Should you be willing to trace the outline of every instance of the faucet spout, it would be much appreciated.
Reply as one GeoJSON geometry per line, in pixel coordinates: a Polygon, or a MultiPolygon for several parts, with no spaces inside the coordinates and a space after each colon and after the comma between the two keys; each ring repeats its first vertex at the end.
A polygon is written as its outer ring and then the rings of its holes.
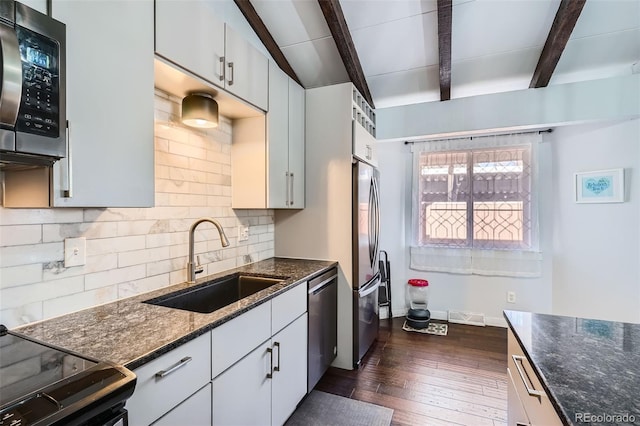
{"type": "Polygon", "coordinates": [[[209,222],[215,226],[220,236],[222,246],[225,247],[229,246],[229,241],[222,227],[218,221],[212,218],[205,217],[196,220],[191,226],[189,230],[189,254],[187,267],[188,275],[188,282],[191,283],[195,282],[195,278],[196,274],[202,272],[202,268],[194,262],[194,236],[196,228],[203,222],[209,222]]]}

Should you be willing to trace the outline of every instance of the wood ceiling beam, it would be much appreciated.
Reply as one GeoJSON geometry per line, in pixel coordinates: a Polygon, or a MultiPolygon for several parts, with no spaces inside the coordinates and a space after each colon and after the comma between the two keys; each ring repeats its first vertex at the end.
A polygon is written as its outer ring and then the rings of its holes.
{"type": "Polygon", "coordinates": [[[562,0],[560,4],[540,57],[533,75],[529,88],[538,88],[547,86],[578,19],[587,0],[562,0]]]}
{"type": "Polygon", "coordinates": [[[334,40],[350,79],[356,88],[367,101],[372,108],[375,108],[373,100],[370,92],[349,30],[342,10],[338,0],[318,0],[318,2],[334,40]]]}
{"type": "Polygon", "coordinates": [[[275,41],[264,23],[249,0],[233,0],[245,17],[252,28],[275,61],[278,66],[290,77],[302,86],[302,84],[281,50],[275,41]]]}
{"type": "Polygon", "coordinates": [[[451,79],[451,50],[452,28],[452,0],[437,0],[438,27],[439,66],[440,96],[440,100],[445,101],[450,99],[451,79]]]}

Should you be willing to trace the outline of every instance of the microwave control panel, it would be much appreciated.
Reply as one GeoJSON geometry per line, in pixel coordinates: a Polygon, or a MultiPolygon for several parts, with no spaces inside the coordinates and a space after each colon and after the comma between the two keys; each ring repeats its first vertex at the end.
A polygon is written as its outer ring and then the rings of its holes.
{"type": "Polygon", "coordinates": [[[59,75],[59,48],[58,43],[42,35],[18,26],[16,28],[18,37],[22,68],[22,95],[16,127],[18,131],[55,138],[59,136],[60,126],[59,103],[60,94],[59,75]]]}

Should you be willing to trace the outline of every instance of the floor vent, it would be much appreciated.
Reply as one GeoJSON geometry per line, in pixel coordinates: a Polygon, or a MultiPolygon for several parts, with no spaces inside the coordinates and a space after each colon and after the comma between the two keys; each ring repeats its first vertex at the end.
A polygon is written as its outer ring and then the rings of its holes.
{"type": "Polygon", "coordinates": [[[485,326],[485,315],[482,313],[477,313],[458,311],[448,310],[448,321],[452,323],[457,323],[469,325],[480,326],[485,326]]]}

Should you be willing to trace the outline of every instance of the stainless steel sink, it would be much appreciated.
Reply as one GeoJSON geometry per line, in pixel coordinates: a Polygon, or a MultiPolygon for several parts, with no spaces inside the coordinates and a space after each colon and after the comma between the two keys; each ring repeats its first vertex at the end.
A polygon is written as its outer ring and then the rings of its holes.
{"type": "Polygon", "coordinates": [[[229,275],[188,289],[182,290],[155,298],[144,301],[143,303],[202,313],[209,313],[247,297],[280,282],[284,280],[283,278],[274,278],[239,274],[229,275]]]}

